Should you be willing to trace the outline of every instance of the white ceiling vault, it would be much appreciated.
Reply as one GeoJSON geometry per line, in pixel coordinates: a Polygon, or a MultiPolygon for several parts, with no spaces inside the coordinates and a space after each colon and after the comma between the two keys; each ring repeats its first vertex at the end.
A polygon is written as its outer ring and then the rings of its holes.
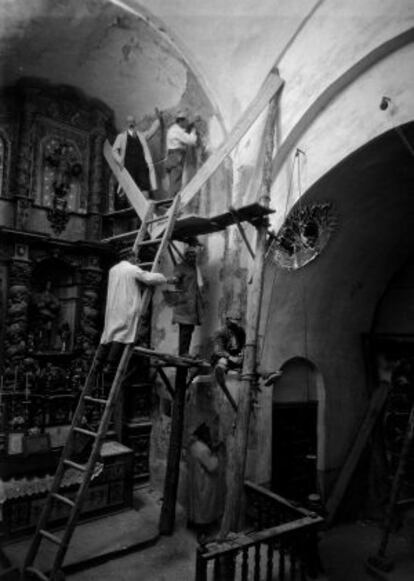
{"type": "Polygon", "coordinates": [[[99,98],[115,110],[118,125],[128,112],[150,114],[150,106],[167,109],[178,104],[188,84],[188,72],[193,75],[218,119],[224,118],[226,126],[231,126],[249,103],[281,50],[316,0],[287,1],[263,0],[259,3],[251,0],[224,3],[218,0],[193,0],[189,2],[181,0],[35,0],[0,0],[0,81],[3,86],[11,84],[21,77],[41,77],[51,82],[76,86],[92,97],[99,98]]]}
{"type": "Polygon", "coordinates": [[[125,115],[132,113],[140,117],[153,114],[155,107],[166,110],[182,105],[197,109],[199,113],[210,116],[214,107],[187,61],[166,35],[161,34],[143,18],[139,18],[123,8],[104,0],[34,0],[29,3],[24,0],[0,0],[0,86],[11,85],[23,77],[34,77],[46,80],[51,83],[71,85],[80,89],[87,95],[101,100],[114,110],[117,124],[122,125],[125,115]]]}

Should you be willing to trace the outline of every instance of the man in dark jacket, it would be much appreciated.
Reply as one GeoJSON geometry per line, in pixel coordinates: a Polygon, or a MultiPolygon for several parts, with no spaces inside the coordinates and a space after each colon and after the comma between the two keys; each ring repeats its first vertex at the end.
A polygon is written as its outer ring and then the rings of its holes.
{"type": "Polygon", "coordinates": [[[174,276],[177,280],[176,284],[176,288],[180,293],[178,301],[173,310],[173,323],[179,324],[179,355],[186,355],[189,353],[193,331],[196,325],[200,325],[201,321],[201,297],[198,279],[198,275],[196,262],[197,258],[197,250],[195,246],[188,246],[184,254],[184,260],[175,267],[174,276]]]}
{"type": "Polygon", "coordinates": [[[211,363],[214,367],[214,373],[218,384],[227,392],[227,387],[225,381],[225,375],[229,369],[241,371],[243,362],[243,355],[246,338],[245,332],[243,328],[240,324],[241,317],[238,311],[232,311],[226,317],[224,326],[218,330],[214,337],[213,349],[213,353],[211,357],[211,363]]]}

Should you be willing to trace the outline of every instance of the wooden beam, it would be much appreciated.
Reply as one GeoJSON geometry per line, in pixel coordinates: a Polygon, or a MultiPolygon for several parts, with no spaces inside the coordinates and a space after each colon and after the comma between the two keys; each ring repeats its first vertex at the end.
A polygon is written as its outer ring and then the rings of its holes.
{"type": "MultiPolygon", "coordinates": [[[[244,512],[244,483],[250,415],[252,403],[252,397],[257,381],[257,344],[262,298],[264,275],[264,259],[266,250],[267,226],[263,221],[257,228],[257,236],[253,278],[248,292],[246,324],[246,342],[244,353],[242,375],[234,433],[230,434],[227,444],[229,461],[226,474],[227,492],[224,512],[221,525],[220,537],[224,538],[231,531],[235,531],[241,529],[244,512]]],[[[270,103],[262,143],[257,161],[261,172],[261,179],[259,185],[260,202],[265,206],[269,206],[271,181],[270,180],[275,139],[276,123],[278,108],[278,99],[276,95],[270,103]]]]}
{"type": "Polygon", "coordinates": [[[186,388],[187,369],[181,367],[177,367],[171,423],[171,430],[164,487],[163,502],[161,510],[159,525],[159,532],[163,535],[170,535],[173,533],[175,521],[175,512],[179,479],[184,421],[185,400],[186,388]]]}
{"type": "Polygon", "coordinates": [[[184,256],[182,252],[179,249],[173,241],[172,242],[171,240],[170,245],[172,248],[177,254],[181,261],[185,260],[184,259],[184,256]]]}
{"type": "Polygon", "coordinates": [[[172,398],[173,400],[175,396],[175,393],[174,389],[171,384],[168,377],[161,366],[157,366],[156,369],[159,374],[161,377],[168,391],[172,398]]]}
{"type": "Polygon", "coordinates": [[[200,367],[209,366],[208,362],[204,360],[200,359],[194,359],[191,357],[185,357],[157,351],[139,346],[134,346],[134,352],[141,356],[152,357],[165,361],[173,366],[182,367],[200,367]]]}
{"type": "Polygon", "coordinates": [[[352,447],[339,475],[332,492],[326,504],[328,515],[326,521],[328,526],[332,523],[354,472],[356,468],[362,453],[366,447],[369,438],[383,409],[388,396],[389,390],[388,384],[383,384],[375,390],[371,398],[368,409],[352,447]]]}

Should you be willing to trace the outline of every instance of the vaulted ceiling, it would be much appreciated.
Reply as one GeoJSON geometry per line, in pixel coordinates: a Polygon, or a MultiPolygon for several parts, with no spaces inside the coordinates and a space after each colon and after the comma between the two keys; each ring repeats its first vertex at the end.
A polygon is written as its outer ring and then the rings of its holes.
{"type": "Polygon", "coordinates": [[[118,124],[128,112],[147,114],[151,106],[166,109],[176,106],[182,98],[191,106],[199,106],[200,94],[190,95],[196,84],[202,87],[203,96],[213,109],[231,117],[238,116],[255,94],[259,85],[302,18],[317,0],[288,3],[284,0],[264,0],[258,4],[252,0],[224,3],[218,0],[187,2],[183,0],[61,0],[0,0],[0,81],[2,85],[10,84],[21,77],[41,77],[55,83],[74,85],[90,96],[100,99],[115,110],[118,124]]]}

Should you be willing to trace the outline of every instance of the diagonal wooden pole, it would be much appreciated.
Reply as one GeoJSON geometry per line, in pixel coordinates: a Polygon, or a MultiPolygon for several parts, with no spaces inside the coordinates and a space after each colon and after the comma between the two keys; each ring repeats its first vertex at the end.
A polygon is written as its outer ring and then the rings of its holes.
{"type": "MultiPolygon", "coordinates": [[[[249,290],[247,304],[246,341],[238,407],[234,431],[230,436],[228,442],[227,456],[229,460],[226,472],[227,492],[225,507],[219,537],[224,538],[229,532],[238,530],[241,526],[244,512],[243,507],[244,478],[246,462],[248,433],[252,400],[252,395],[257,385],[257,342],[261,308],[264,273],[264,261],[266,249],[267,227],[267,221],[263,221],[257,228],[257,234],[253,276],[252,283],[249,290]]],[[[259,166],[258,170],[261,175],[259,186],[259,199],[261,204],[268,207],[270,200],[272,162],[275,143],[276,124],[278,109],[278,99],[277,94],[270,102],[262,145],[259,155],[259,166]]]]}
{"type": "Polygon", "coordinates": [[[167,466],[164,484],[164,494],[159,523],[159,532],[163,535],[170,535],[174,532],[176,502],[178,489],[180,461],[181,457],[184,420],[187,368],[177,367],[174,394],[169,447],[167,458],[167,466]]]}

